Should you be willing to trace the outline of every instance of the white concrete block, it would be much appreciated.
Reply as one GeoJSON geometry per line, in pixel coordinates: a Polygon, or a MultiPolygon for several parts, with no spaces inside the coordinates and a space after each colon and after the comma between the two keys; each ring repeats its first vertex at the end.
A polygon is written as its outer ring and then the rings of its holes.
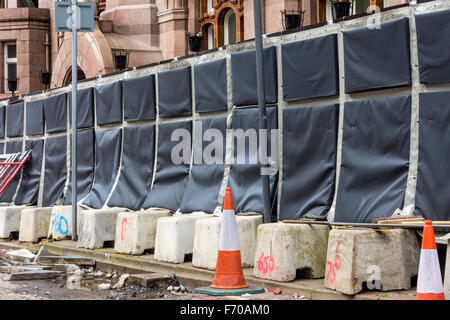
{"type": "Polygon", "coordinates": [[[350,295],[354,295],[363,290],[364,282],[369,290],[383,291],[407,289],[411,289],[411,277],[418,274],[418,266],[420,254],[420,242],[414,230],[400,229],[392,229],[378,230],[357,228],[359,229],[344,229],[332,230],[329,235],[325,278],[324,283],[325,287],[350,295]]]}
{"type": "Polygon", "coordinates": [[[78,231],[78,247],[82,247],[91,249],[98,248],[104,248],[104,241],[114,241],[116,228],[117,217],[119,213],[126,210],[122,208],[110,208],[106,209],[102,209],[82,210],[80,213],[80,227],[78,231]]]}
{"type": "MultiPolygon", "coordinates": [[[[48,232],[48,238],[55,240],[61,240],[71,238],[72,234],[72,205],[66,206],[57,206],[52,208],[49,227],[48,232]]],[[[78,234],[79,232],[81,211],[85,209],[77,205],[77,217],[78,223],[77,228],[78,234]]]]}
{"type": "Polygon", "coordinates": [[[165,217],[158,219],[156,233],[155,249],[154,256],[155,260],[174,263],[183,263],[187,254],[193,254],[194,239],[195,231],[195,223],[199,218],[213,217],[205,213],[195,213],[193,214],[183,214],[171,217],[165,217]]]}
{"type": "MultiPolygon", "coordinates": [[[[210,218],[204,218],[196,220],[195,229],[192,265],[196,267],[203,268],[211,270],[215,270],[216,266],[220,231],[221,220],[220,217],[214,217],[210,218]]],[[[263,222],[263,217],[260,215],[236,215],[238,234],[242,264],[243,268],[253,267],[256,244],[257,230],[258,226],[263,222]]]]}
{"type": "Polygon", "coordinates": [[[4,239],[9,238],[12,232],[19,232],[20,228],[21,211],[26,208],[34,208],[29,206],[10,206],[6,207],[0,207],[0,238],[4,239]]]}
{"type": "Polygon", "coordinates": [[[446,300],[450,300],[450,240],[448,240],[447,248],[446,261],[445,269],[444,282],[444,292],[446,300]]]}
{"type": "Polygon", "coordinates": [[[127,212],[120,212],[117,217],[115,237],[115,245],[114,250],[118,253],[138,255],[143,254],[144,250],[155,249],[155,242],[157,222],[162,217],[167,217],[171,216],[170,210],[162,209],[152,209],[147,211],[127,212]]]}
{"type": "Polygon", "coordinates": [[[263,224],[258,227],[256,253],[254,257],[254,276],[260,278],[286,282],[293,281],[296,277],[301,278],[320,278],[324,276],[328,237],[330,227],[325,225],[290,224],[280,222],[276,223],[263,224]]]}
{"type": "Polygon", "coordinates": [[[19,241],[24,242],[38,242],[42,238],[46,238],[49,229],[50,219],[52,208],[50,207],[41,208],[35,207],[36,208],[24,209],[21,211],[21,215],[19,237],[19,241]]]}

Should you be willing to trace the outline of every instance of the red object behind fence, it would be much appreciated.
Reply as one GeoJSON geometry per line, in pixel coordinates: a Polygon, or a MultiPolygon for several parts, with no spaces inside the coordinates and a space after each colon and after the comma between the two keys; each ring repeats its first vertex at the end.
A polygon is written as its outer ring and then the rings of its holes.
{"type": "Polygon", "coordinates": [[[6,188],[22,167],[29,158],[32,151],[27,151],[23,153],[8,154],[0,156],[0,172],[0,196],[6,188]]]}

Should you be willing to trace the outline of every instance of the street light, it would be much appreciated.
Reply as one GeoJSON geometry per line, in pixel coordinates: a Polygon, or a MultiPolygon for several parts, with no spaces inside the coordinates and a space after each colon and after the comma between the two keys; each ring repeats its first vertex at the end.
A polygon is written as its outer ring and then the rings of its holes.
{"type": "Polygon", "coordinates": [[[353,0],[345,0],[341,1],[337,0],[330,0],[330,1],[332,5],[332,10],[333,18],[336,19],[342,18],[350,15],[351,9],[353,5],[353,0]]]}
{"type": "Polygon", "coordinates": [[[192,34],[188,32],[186,34],[187,38],[188,36],[188,41],[189,47],[192,52],[198,52],[202,50],[202,42],[203,36],[201,32],[192,34]]]}
{"type": "Polygon", "coordinates": [[[120,50],[117,50],[112,52],[114,63],[116,70],[123,70],[127,68],[128,67],[129,57],[129,52],[120,50]]]}
{"type": "Polygon", "coordinates": [[[13,78],[11,79],[7,79],[7,83],[8,91],[12,92],[12,97],[14,97],[14,92],[18,91],[17,90],[18,84],[18,80],[17,78],[13,78]]]}
{"type": "Polygon", "coordinates": [[[303,19],[305,11],[299,10],[289,10],[283,9],[285,10],[281,10],[282,22],[283,26],[283,30],[287,30],[296,28],[303,25],[303,19]]]}
{"type": "Polygon", "coordinates": [[[45,85],[46,88],[48,91],[51,78],[51,72],[49,71],[42,71],[41,69],[40,74],[40,79],[42,84],[45,85]]]}

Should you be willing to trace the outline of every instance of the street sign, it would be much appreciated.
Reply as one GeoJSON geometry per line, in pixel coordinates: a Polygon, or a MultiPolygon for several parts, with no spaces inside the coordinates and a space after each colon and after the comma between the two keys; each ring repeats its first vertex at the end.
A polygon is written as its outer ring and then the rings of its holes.
{"type": "Polygon", "coordinates": [[[55,27],[57,32],[72,32],[74,26],[77,32],[94,32],[94,7],[92,2],[77,2],[75,7],[76,13],[76,18],[74,22],[72,16],[72,12],[73,4],[70,2],[55,2],[55,27]]]}
{"type": "Polygon", "coordinates": [[[72,32],[72,119],[72,151],[71,158],[75,161],[71,161],[72,169],[72,240],[77,241],[77,203],[78,199],[77,176],[78,172],[77,167],[77,95],[77,83],[78,79],[76,69],[77,71],[77,32],[94,32],[94,8],[92,2],[76,2],[76,0],[72,0],[72,2],[55,2],[55,28],[57,32],[72,32]]]}

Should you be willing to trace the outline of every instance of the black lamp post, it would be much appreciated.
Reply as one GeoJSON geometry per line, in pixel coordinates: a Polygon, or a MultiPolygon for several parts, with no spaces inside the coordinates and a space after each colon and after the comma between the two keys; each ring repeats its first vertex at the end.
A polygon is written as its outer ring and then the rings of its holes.
{"type": "Polygon", "coordinates": [[[192,34],[188,32],[186,34],[188,38],[188,42],[190,50],[193,52],[198,52],[202,50],[202,42],[203,36],[201,32],[192,34]]]}
{"type": "Polygon", "coordinates": [[[336,19],[342,18],[350,15],[351,9],[353,4],[353,0],[346,0],[340,1],[334,0],[330,0],[330,1],[332,5],[332,10],[333,18],[336,19]]]}
{"type": "Polygon", "coordinates": [[[50,83],[51,79],[51,72],[49,71],[42,71],[41,69],[40,74],[40,79],[42,84],[45,85],[45,86],[48,91],[50,83]]]}
{"type": "Polygon", "coordinates": [[[113,51],[113,57],[114,63],[116,70],[123,70],[127,68],[128,67],[129,57],[129,52],[125,51],[113,51]]]}
{"type": "Polygon", "coordinates": [[[305,11],[297,10],[287,10],[285,9],[281,11],[283,30],[286,30],[293,29],[298,27],[303,26],[303,19],[305,11]]]}
{"type": "Polygon", "coordinates": [[[18,80],[17,78],[13,78],[11,79],[7,79],[7,81],[8,91],[12,92],[12,97],[14,97],[14,92],[18,91],[17,90],[18,84],[18,80]]]}

